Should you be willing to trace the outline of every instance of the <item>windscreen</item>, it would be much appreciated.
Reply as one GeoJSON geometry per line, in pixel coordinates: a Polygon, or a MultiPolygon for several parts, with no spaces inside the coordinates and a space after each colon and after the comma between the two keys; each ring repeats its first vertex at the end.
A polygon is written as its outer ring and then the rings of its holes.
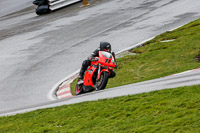
{"type": "Polygon", "coordinates": [[[112,58],[112,57],[111,53],[105,52],[106,51],[101,51],[102,55],[107,58],[112,58]]]}

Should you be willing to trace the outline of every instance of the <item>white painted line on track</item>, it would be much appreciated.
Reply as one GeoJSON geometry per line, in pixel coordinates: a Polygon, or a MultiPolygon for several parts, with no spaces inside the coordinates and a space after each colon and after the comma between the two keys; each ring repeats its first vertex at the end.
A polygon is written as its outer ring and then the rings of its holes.
{"type": "Polygon", "coordinates": [[[138,43],[135,45],[129,47],[117,52],[116,55],[121,53],[135,48],[140,46],[146,42],[153,39],[154,38],[155,38],[155,36],[151,38],[150,38],[143,41],[139,43],[138,43]]]}
{"type": "Polygon", "coordinates": [[[167,76],[177,75],[181,75],[189,73],[195,71],[199,71],[200,69],[200,68],[195,68],[197,69],[194,69],[186,71],[180,73],[169,75],[167,76]]]}

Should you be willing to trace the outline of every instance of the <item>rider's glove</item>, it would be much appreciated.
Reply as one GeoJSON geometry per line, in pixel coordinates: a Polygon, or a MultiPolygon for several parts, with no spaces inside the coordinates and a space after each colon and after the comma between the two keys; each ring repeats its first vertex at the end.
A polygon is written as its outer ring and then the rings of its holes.
{"type": "Polygon", "coordinates": [[[91,61],[93,57],[89,56],[88,59],[89,60],[91,61]]]}
{"type": "Polygon", "coordinates": [[[113,52],[111,53],[115,60],[115,53],[113,52]]]}

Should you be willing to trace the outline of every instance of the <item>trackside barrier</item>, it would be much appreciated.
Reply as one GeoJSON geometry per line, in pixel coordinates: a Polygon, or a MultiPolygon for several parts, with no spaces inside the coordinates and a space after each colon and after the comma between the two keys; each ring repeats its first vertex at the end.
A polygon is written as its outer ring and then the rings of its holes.
{"type": "Polygon", "coordinates": [[[80,2],[82,0],[49,0],[49,9],[52,11],[56,10],[63,7],[73,4],[77,2],[80,2]]]}
{"type": "Polygon", "coordinates": [[[40,15],[45,14],[50,12],[64,7],[78,2],[83,1],[83,6],[87,6],[90,4],[86,1],[88,0],[37,0],[33,1],[33,5],[34,4],[38,6],[36,10],[36,14],[40,15]]]}

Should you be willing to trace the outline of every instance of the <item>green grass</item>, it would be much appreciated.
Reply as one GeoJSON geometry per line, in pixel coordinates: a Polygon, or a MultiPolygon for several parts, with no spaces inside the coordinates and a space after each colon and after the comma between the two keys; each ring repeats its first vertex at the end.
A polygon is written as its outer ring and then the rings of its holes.
{"type": "Polygon", "coordinates": [[[39,133],[48,132],[53,133],[82,132],[89,133],[87,132],[96,133],[114,133],[119,132],[123,133],[138,132],[138,133],[151,132],[167,133],[178,132],[199,133],[200,131],[199,124],[200,126],[200,85],[196,85],[198,86],[183,87],[175,89],[170,89],[135,95],[121,97],[90,102],[85,102],[77,104],[63,106],[54,108],[44,109],[23,114],[19,114],[14,116],[4,117],[0,117],[0,129],[1,133],[7,132],[20,133],[39,133]]]}

